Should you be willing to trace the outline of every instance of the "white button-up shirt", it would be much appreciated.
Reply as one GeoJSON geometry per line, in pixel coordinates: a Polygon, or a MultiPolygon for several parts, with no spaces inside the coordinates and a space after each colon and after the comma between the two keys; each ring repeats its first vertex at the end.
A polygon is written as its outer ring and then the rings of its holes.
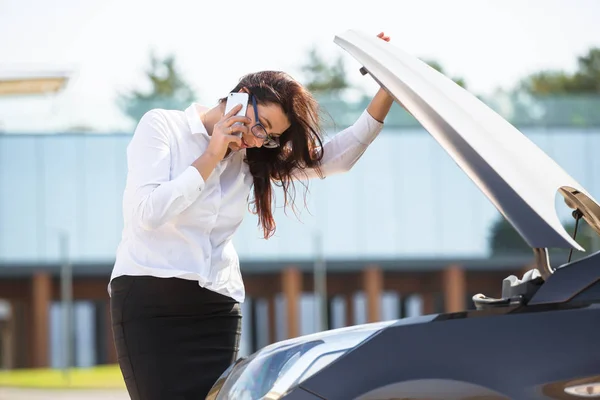
{"type": "MultiPolygon", "coordinates": [[[[232,242],[233,237],[248,210],[248,200],[253,181],[248,165],[244,162],[245,150],[231,153],[220,162],[206,182],[192,164],[207,148],[210,138],[199,116],[206,108],[194,103],[184,111],[155,109],[146,113],[140,121],[127,148],[128,174],[123,200],[124,225],[111,280],[121,275],[173,277],[198,281],[199,285],[242,302],[245,296],[238,256],[232,242]]],[[[379,133],[384,125],[377,121],[365,110],[353,125],[340,132],[323,146],[324,153],[321,168],[324,177],[349,170],[379,133]]],[[[318,177],[314,170],[306,170],[298,175],[301,179],[318,177]]]]}

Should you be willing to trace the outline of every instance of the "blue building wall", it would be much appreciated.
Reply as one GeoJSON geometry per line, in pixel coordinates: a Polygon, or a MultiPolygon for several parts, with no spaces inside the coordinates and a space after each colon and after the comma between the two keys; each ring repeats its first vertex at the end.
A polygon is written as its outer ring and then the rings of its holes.
{"type": "MultiPolygon", "coordinates": [[[[310,182],[307,204],[310,212],[304,209],[303,186],[298,184],[297,203],[301,212],[299,221],[291,209],[286,216],[281,208],[276,210],[277,235],[269,241],[262,240],[256,218],[249,213],[235,240],[242,261],[313,259],[317,248],[316,238],[322,238],[321,248],[326,259],[369,259],[419,257],[485,257],[488,253],[489,228],[499,217],[499,213],[434,140],[411,117],[395,112],[379,137],[350,173],[310,182]]],[[[132,136],[125,134],[0,134],[0,264],[37,263],[54,263],[61,260],[60,238],[63,233],[69,237],[69,256],[73,262],[112,262],[121,232],[121,199],[126,177],[125,149],[132,136]]],[[[551,112],[543,121],[520,113],[521,131],[551,156],[596,197],[600,199],[600,160],[594,155],[600,146],[600,123],[575,128],[570,121],[574,114],[565,107],[554,107],[562,112],[551,112]]],[[[84,367],[98,363],[94,350],[96,310],[90,302],[77,302],[75,309],[74,349],[76,365],[84,367]]],[[[50,311],[50,358],[52,367],[61,367],[64,362],[64,337],[60,302],[53,302],[50,311]]],[[[303,293],[300,306],[300,334],[317,332],[319,317],[312,293],[303,293]]],[[[268,343],[266,299],[250,299],[241,306],[245,316],[251,312],[250,302],[256,301],[258,347],[268,343]]],[[[382,319],[399,318],[400,294],[387,292],[382,295],[382,319]]],[[[350,123],[363,108],[343,109],[336,103],[329,106],[329,111],[338,117],[335,125],[342,127],[350,123]]],[[[276,340],[286,338],[283,298],[276,298],[276,340]]],[[[332,307],[332,328],[345,325],[345,304],[334,297],[332,307]]],[[[354,322],[366,322],[364,293],[357,292],[354,299],[354,322]]],[[[245,317],[240,353],[244,355],[251,351],[249,319],[245,317]]],[[[409,316],[421,313],[421,300],[416,296],[403,299],[409,316]]],[[[569,211],[557,196],[557,209],[562,218],[569,219],[569,211]]]]}
{"type": "MultiPolygon", "coordinates": [[[[315,253],[315,239],[317,232],[322,237],[324,254],[327,259],[477,256],[487,256],[489,227],[500,216],[492,205],[423,128],[386,128],[350,173],[310,182],[307,198],[308,211],[304,208],[303,187],[298,185],[297,203],[301,212],[299,221],[291,210],[284,214],[280,195],[276,212],[277,236],[268,241],[262,240],[255,216],[249,214],[237,235],[236,244],[242,260],[312,259],[315,253]]],[[[126,176],[125,150],[131,135],[111,134],[70,134],[42,135],[0,134],[0,263],[58,262],[61,256],[59,239],[61,232],[68,233],[71,259],[76,262],[112,262],[121,231],[121,198],[126,176]]],[[[596,197],[600,199],[600,162],[594,153],[600,146],[600,128],[522,128],[523,132],[552,157],[596,197]]],[[[558,199],[557,204],[561,217],[568,218],[568,211],[558,199]]]]}

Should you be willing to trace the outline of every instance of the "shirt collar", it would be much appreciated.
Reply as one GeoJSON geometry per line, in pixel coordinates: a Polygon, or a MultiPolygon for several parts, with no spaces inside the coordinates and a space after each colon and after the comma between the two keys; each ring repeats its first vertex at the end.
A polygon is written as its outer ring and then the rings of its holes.
{"type": "Polygon", "coordinates": [[[192,134],[201,134],[204,136],[208,137],[208,133],[205,127],[200,118],[200,114],[208,110],[208,108],[201,105],[197,103],[193,103],[185,110],[185,114],[192,134]]]}

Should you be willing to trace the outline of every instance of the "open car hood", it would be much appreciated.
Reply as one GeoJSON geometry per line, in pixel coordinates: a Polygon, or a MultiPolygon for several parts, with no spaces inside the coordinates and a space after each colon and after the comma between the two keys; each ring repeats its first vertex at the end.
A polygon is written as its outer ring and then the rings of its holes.
{"type": "Polygon", "coordinates": [[[533,249],[558,248],[584,249],[569,236],[559,219],[554,206],[557,191],[563,195],[568,206],[581,211],[585,220],[596,232],[600,233],[600,207],[590,194],[552,159],[512,125],[474,96],[451,80],[415,57],[406,53],[391,43],[356,30],[349,30],[335,37],[334,42],[344,49],[361,63],[371,76],[395,98],[426,129],[512,225],[533,249]]]}

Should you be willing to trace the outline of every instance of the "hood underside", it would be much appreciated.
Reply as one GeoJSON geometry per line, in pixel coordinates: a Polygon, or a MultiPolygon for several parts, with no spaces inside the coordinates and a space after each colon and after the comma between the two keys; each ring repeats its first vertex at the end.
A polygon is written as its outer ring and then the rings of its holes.
{"type": "Polygon", "coordinates": [[[354,57],[382,87],[386,89],[433,137],[512,225],[532,248],[572,248],[583,250],[567,233],[557,215],[555,207],[555,197],[557,192],[561,193],[569,207],[579,209],[590,226],[600,235],[600,207],[587,191],[536,145],[506,120],[465,89],[417,58],[404,52],[393,44],[356,30],[349,30],[335,37],[334,42],[354,57]]]}

